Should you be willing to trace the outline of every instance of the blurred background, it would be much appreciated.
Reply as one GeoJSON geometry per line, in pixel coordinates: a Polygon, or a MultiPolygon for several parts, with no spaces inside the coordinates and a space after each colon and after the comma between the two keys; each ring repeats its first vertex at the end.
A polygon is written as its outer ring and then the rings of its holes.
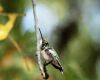
{"type": "MultiPolygon", "coordinates": [[[[100,80],[100,35],[99,37],[100,31],[100,4],[100,0],[36,0],[36,11],[38,19],[39,27],[40,27],[44,37],[49,41],[50,45],[52,45],[58,53],[61,62],[64,68],[64,72],[63,76],[58,70],[54,69],[50,64],[48,67],[48,72],[50,76],[49,80],[100,80]]],[[[35,54],[36,52],[36,39],[34,25],[34,19],[32,5],[32,1],[30,0],[0,0],[0,80],[43,80],[41,75],[35,54]]]]}

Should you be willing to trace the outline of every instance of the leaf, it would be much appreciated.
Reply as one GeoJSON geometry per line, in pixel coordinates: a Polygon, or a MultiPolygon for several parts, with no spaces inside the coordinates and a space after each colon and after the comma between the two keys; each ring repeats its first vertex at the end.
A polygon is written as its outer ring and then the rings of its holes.
{"type": "Polygon", "coordinates": [[[2,6],[0,6],[0,12],[4,11],[3,10],[2,6]]]}
{"type": "Polygon", "coordinates": [[[0,40],[3,40],[7,38],[10,32],[14,26],[14,23],[17,17],[17,14],[8,14],[9,20],[5,25],[0,24],[0,40]]]}

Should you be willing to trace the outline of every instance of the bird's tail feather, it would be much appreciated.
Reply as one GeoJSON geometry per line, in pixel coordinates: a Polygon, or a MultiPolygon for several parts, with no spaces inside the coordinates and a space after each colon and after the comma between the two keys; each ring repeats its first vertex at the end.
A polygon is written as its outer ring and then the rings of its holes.
{"type": "Polygon", "coordinates": [[[57,64],[53,63],[51,63],[53,67],[54,67],[59,70],[60,70],[60,71],[63,75],[63,70],[62,66],[58,63],[57,64]]]}

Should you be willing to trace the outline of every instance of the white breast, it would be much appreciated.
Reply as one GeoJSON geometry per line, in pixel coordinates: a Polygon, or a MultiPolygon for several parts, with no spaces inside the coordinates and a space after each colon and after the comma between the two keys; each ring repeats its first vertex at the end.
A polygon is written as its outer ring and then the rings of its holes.
{"type": "Polygon", "coordinates": [[[43,57],[45,60],[49,60],[50,59],[48,55],[46,54],[44,50],[42,51],[41,52],[41,53],[43,57]]]}

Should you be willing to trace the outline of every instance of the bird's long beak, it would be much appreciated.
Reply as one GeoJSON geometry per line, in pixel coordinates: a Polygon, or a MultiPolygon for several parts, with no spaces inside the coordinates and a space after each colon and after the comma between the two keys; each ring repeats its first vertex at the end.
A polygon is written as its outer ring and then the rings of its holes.
{"type": "Polygon", "coordinates": [[[42,35],[42,33],[39,27],[39,31],[41,36],[42,42],[44,39],[42,35]]]}

